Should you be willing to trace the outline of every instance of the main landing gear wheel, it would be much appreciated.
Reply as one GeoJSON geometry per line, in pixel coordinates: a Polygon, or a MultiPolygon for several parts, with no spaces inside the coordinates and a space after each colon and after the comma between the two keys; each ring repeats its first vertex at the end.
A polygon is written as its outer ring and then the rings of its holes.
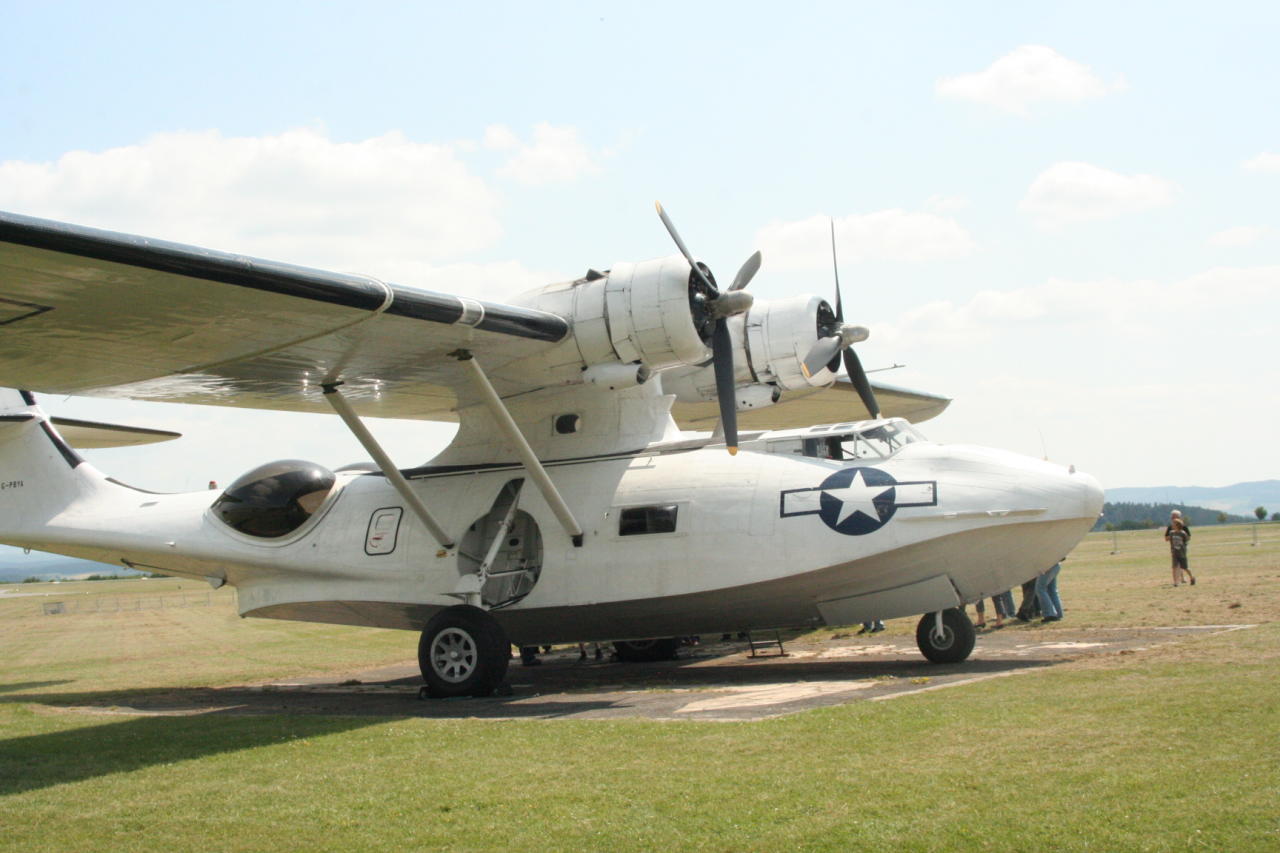
{"type": "Polygon", "coordinates": [[[659,638],[642,640],[618,641],[613,643],[618,659],[624,662],[650,662],[676,659],[679,643],[677,638],[659,638]]]}
{"type": "Polygon", "coordinates": [[[918,624],[916,636],[918,646],[923,655],[930,661],[936,663],[958,663],[967,659],[975,645],[976,632],[966,613],[962,609],[952,608],[941,612],[941,633],[938,632],[937,613],[925,613],[918,624]]]}
{"type": "Polygon", "coordinates": [[[458,605],[443,610],[431,619],[421,635],[418,657],[427,695],[436,699],[469,695],[478,697],[489,696],[504,681],[509,661],[509,643],[501,626],[484,611],[469,605],[458,605]]]}

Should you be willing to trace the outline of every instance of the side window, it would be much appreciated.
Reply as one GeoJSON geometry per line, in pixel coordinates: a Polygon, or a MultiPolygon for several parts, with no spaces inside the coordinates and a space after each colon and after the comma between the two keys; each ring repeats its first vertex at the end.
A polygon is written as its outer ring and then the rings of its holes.
{"type": "Polygon", "coordinates": [[[623,509],[620,514],[619,535],[622,536],[676,532],[678,505],[655,506],[635,507],[623,509]]]}

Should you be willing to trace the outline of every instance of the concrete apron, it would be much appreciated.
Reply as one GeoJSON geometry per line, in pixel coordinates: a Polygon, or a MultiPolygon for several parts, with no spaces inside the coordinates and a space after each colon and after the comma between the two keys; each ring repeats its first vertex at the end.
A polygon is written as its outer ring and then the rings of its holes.
{"type": "Polygon", "coordinates": [[[421,679],[415,664],[408,663],[360,672],[242,686],[178,689],[139,696],[102,695],[101,702],[60,707],[95,713],[159,715],[224,714],[311,714],[401,717],[511,719],[619,719],[737,721],[766,719],[859,700],[881,701],[1035,671],[1084,657],[1131,653],[1162,644],[1252,627],[1235,625],[1152,628],[1076,629],[1015,624],[1002,630],[980,632],[972,657],[960,665],[935,665],[923,660],[912,638],[842,635],[824,642],[785,644],[786,655],[751,657],[746,642],[717,642],[682,648],[679,661],[627,665],[608,660],[579,662],[577,649],[557,650],[541,657],[541,666],[525,667],[513,659],[507,681],[511,694],[478,699],[418,700],[421,679]]]}

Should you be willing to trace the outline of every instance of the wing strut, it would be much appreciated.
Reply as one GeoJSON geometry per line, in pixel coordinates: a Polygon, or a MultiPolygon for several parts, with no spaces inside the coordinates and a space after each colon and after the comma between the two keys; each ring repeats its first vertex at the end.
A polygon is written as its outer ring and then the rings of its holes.
{"type": "Polygon", "coordinates": [[[373,459],[389,482],[396,490],[443,548],[452,549],[455,543],[436,521],[420,498],[413,492],[403,475],[360,420],[358,415],[337,389],[338,383],[323,385],[324,397],[373,459]]]}
{"type": "Polygon", "coordinates": [[[469,351],[461,350],[454,353],[472,377],[476,389],[502,431],[515,447],[526,470],[572,540],[575,547],[582,547],[584,539],[583,532],[566,503],[478,363],[469,351]]]}

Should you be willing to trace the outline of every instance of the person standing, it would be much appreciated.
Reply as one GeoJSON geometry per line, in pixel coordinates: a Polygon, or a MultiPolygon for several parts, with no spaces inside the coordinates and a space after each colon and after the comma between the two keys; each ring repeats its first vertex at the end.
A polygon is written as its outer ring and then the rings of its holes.
{"type": "MultiPolygon", "coordinates": [[[[1006,618],[1011,618],[1015,616],[1017,611],[1014,604],[1014,599],[1011,589],[998,594],[992,598],[996,606],[998,616],[1002,616],[1006,618]],[[1003,609],[1003,613],[999,612],[1003,609]]],[[[998,619],[996,627],[1000,627],[1000,623],[998,619]]]]}
{"type": "Polygon", "coordinates": [[[1055,622],[1062,619],[1063,613],[1061,602],[1058,592],[1057,578],[1061,567],[1059,561],[1035,579],[1035,588],[1036,596],[1043,614],[1042,622],[1055,622]]]}
{"type": "Polygon", "coordinates": [[[1185,571],[1191,585],[1196,585],[1196,579],[1193,573],[1189,570],[1187,554],[1188,546],[1191,533],[1180,518],[1174,517],[1167,528],[1164,537],[1169,543],[1171,551],[1171,562],[1173,586],[1179,586],[1183,580],[1182,575],[1185,571]]]}
{"type": "MultiPolygon", "coordinates": [[[[992,597],[995,614],[994,628],[998,629],[1004,626],[1004,618],[1014,615],[1011,606],[1007,607],[1003,596],[1008,595],[1011,603],[1012,595],[1007,591],[992,597]]],[[[974,624],[974,628],[981,628],[986,626],[984,601],[980,599],[974,603],[978,620],[974,624]]]]}
{"type": "Polygon", "coordinates": [[[1039,614],[1040,609],[1036,594],[1036,584],[1037,578],[1032,578],[1021,584],[1022,601],[1015,614],[1016,618],[1023,622],[1029,622],[1039,614]]]}

